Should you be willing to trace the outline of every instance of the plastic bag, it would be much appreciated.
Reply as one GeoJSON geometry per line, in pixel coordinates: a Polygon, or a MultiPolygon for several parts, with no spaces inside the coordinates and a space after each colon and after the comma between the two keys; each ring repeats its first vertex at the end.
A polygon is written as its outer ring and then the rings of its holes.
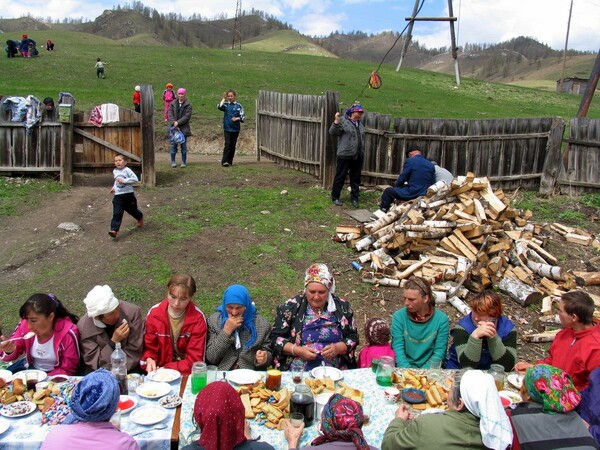
{"type": "Polygon", "coordinates": [[[169,140],[171,145],[183,144],[186,140],[185,136],[181,130],[179,129],[175,129],[174,127],[170,127],[169,132],[169,140]]]}

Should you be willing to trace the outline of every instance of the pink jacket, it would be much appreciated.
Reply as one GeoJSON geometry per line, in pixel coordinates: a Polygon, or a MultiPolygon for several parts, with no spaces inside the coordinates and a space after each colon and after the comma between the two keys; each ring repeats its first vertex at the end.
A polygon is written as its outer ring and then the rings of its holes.
{"type": "Polygon", "coordinates": [[[388,356],[392,357],[395,363],[395,354],[390,344],[389,343],[384,345],[366,345],[361,351],[358,357],[358,368],[370,368],[371,366],[372,359],[378,359],[382,356],[388,356]]]}
{"type": "MultiPolygon", "coordinates": [[[[79,341],[79,333],[77,328],[70,318],[57,318],[54,324],[54,350],[57,360],[55,368],[47,374],[52,375],[61,374],[74,375],[78,368],[80,360],[79,341]]],[[[9,354],[1,353],[0,358],[4,361],[12,361],[16,360],[25,352],[28,364],[31,368],[33,365],[33,359],[31,355],[31,348],[33,344],[33,339],[15,341],[16,349],[13,353],[9,354]]],[[[23,336],[30,331],[27,324],[26,320],[22,320],[11,337],[19,337],[23,336]]]]}

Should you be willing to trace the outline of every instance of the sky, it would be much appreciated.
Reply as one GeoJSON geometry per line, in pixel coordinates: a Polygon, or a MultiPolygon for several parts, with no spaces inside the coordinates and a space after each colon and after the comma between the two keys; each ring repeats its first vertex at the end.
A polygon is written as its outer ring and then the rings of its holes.
{"type": "MultiPolygon", "coordinates": [[[[468,43],[497,43],[519,36],[532,37],[556,50],[563,50],[565,43],[571,0],[452,0],[454,15],[459,19],[455,24],[458,46],[468,43]]],[[[411,15],[415,4],[415,0],[242,0],[242,9],[248,11],[252,8],[266,12],[289,24],[303,34],[313,36],[325,36],[335,31],[360,31],[370,34],[385,31],[402,31],[407,23],[405,18],[411,15]]],[[[119,4],[123,6],[134,1],[94,0],[30,0],[24,2],[0,0],[0,18],[16,18],[29,14],[34,17],[60,19],[67,17],[94,20],[106,9],[110,9],[119,4]]],[[[600,49],[600,0],[574,0],[569,36],[568,48],[596,52],[600,49]]],[[[165,14],[175,12],[187,18],[195,13],[211,19],[224,12],[229,17],[235,16],[236,0],[146,0],[141,2],[145,6],[165,14]]],[[[428,48],[450,46],[449,26],[447,22],[414,22],[413,37],[428,48]]],[[[423,17],[448,17],[448,0],[424,0],[424,4],[418,16],[423,17]]]]}

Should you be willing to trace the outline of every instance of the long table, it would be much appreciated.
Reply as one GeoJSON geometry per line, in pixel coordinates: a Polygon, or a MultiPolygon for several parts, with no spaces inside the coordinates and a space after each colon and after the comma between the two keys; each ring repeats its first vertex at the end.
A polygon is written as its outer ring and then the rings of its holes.
{"type": "MultiPolygon", "coordinates": [[[[363,403],[372,405],[370,421],[363,428],[363,432],[368,443],[373,446],[380,448],[384,433],[390,421],[394,418],[398,405],[387,402],[384,397],[384,387],[377,385],[374,373],[369,369],[355,369],[343,371],[343,382],[350,386],[363,391],[364,395],[363,403]]],[[[198,435],[193,433],[196,429],[192,421],[195,397],[191,392],[190,385],[184,391],[181,415],[179,443],[179,449],[197,439],[198,435]]],[[[268,443],[277,449],[286,450],[288,446],[282,431],[270,429],[251,420],[251,427],[254,436],[260,436],[260,440],[268,443]]],[[[318,426],[316,421],[304,430],[299,447],[310,445],[310,442],[318,436],[318,426]]],[[[289,389],[293,392],[295,386],[292,381],[290,372],[282,372],[282,386],[289,389]]]]}
{"type": "MultiPolygon", "coordinates": [[[[31,450],[38,449],[53,426],[47,425],[41,425],[41,414],[38,410],[26,416],[18,418],[8,418],[0,417],[0,421],[9,422],[9,429],[0,436],[0,450],[31,450]]],[[[179,426],[179,420],[176,416],[178,409],[167,409],[168,414],[162,423],[168,424],[167,428],[160,430],[156,430],[151,427],[138,425],[131,421],[128,414],[121,415],[121,432],[132,433],[143,430],[147,431],[134,437],[142,450],[171,450],[173,440],[176,449],[179,426]]],[[[134,393],[129,393],[139,401],[137,408],[144,405],[156,404],[157,400],[143,398],[134,393]]],[[[179,394],[182,383],[185,384],[185,379],[180,379],[171,383],[172,389],[171,394],[179,394]]],[[[106,443],[108,449],[111,443],[106,443]]]]}

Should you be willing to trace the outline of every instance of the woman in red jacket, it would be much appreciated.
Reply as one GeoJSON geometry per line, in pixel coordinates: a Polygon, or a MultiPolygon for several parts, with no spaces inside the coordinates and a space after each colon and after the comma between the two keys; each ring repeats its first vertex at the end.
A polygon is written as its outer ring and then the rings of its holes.
{"type": "Polygon", "coordinates": [[[147,315],[144,342],[145,346],[140,365],[148,372],[154,371],[160,367],[175,369],[183,375],[190,375],[192,364],[197,361],[204,361],[207,332],[207,326],[205,316],[192,300],[196,290],[195,280],[188,274],[174,274],[167,283],[168,293],[167,298],[160,303],[152,307],[147,315]]]}

